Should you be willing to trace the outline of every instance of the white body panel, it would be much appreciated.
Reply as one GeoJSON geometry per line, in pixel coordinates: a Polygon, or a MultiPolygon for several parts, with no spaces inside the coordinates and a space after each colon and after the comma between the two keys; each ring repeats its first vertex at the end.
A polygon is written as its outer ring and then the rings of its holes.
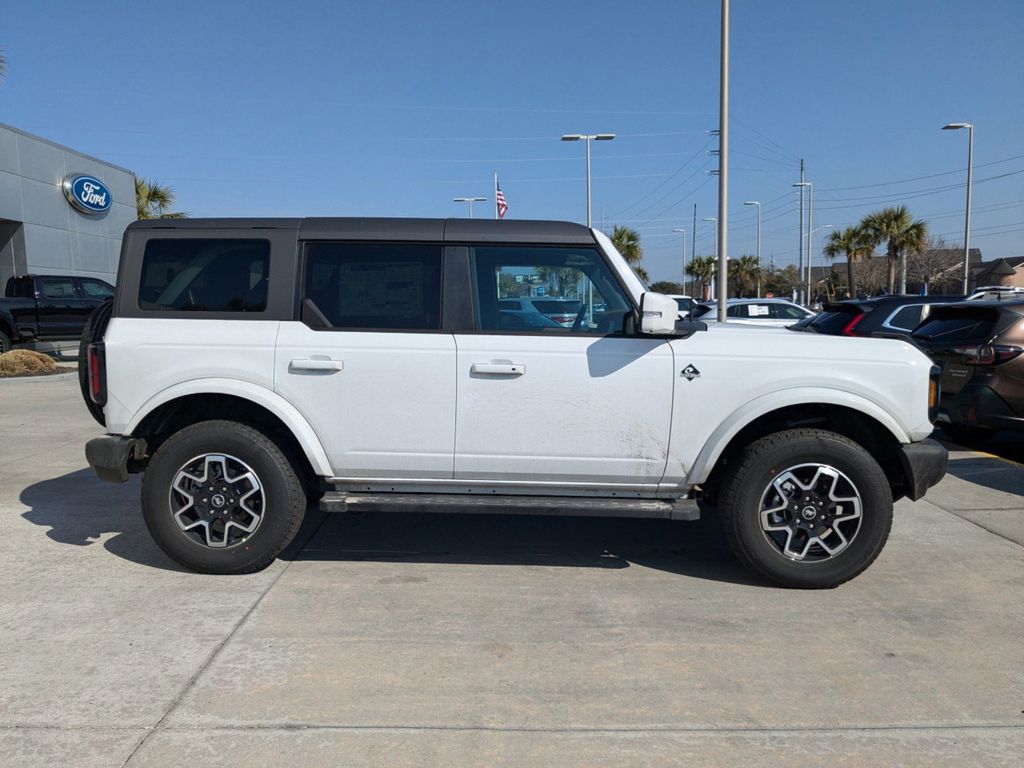
{"type": "MultiPolygon", "coordinates": [[[[675,494],[705,480],[731,438],[754,419],[780,407],[818,403],[840,404],[872,417],[903,443],[921,440],[931,432],[927,408],[929,359],[911,345],[897,340],[834,337],[728,323],[684,338],[621,338],[539,333],[473,334],[315,331],[296,321],[116,318],[106,330],[107,426],[112,434],[131,434],[154,408],[187,394],[220,393],[245,398],[275,413],[296,437],[317,474],[378,487],[389,485],[448,492],[494,489],[528,494],[531,488],[584,495],[675,494]]],[[[593,233],[636,304],[645,288],[604,234],[593,233]]]]}
{"type": "Polygon", "coordinates": [[[455,433],[455,344],[451,334],[436,333],[316,331],[299,322],[281,322],[274,379],[275,390],[316,426],[335,476],[351,477],[452,478],[455,433]]]}
{"type": "Polygon", "coordinates": [[[672,407],[673,361],[670,344],[658,338],[601,338],[560,335],[466,335],[456,335],[458,350],[458,407],[455,467],[456,479],[512,481],[535,484],[585,483],[657,487],[666,467],[672,407]],[[510,372],[487,373],[483,366],[506,367],[510,372]]]}

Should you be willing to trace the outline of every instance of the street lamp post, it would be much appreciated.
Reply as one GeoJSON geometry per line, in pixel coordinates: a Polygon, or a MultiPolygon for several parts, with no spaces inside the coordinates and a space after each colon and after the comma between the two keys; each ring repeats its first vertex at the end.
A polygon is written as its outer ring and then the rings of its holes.
{"type": "Polygon", "coordinates": [[[468,203],[468,216],[471,220],[473,217],[473,202],[486,202],[488,198],[482,197],[457,197],[453,198],[453,202],[462,203],[468,203]]]}
{"type": "Polygon", "coordinates": [[[969,288],[969,245],[971,209],[973,159],[973,123],[951,123],[943,126],[942,130],[955,130],[967,128],[968,132],[968,155],[964,241],[964,260],[963,293],[967,295],[969,288]]]}
{"type": "Polygon", "coordinates": [[[756,232],[756,246],[755,251],[758,268],[757,289],[757,298],[761,297],[760,284],[761,248],[761,201],[745,201],[744,206],[756,206],[757,217],[756,232]]]}
{"type": "Polygon", "coordinates": [[[686,271],[686,236],[687,230],[684,228],[673,228],[673,232],[682,233],[682,257],[683,255],[682,264],[682,283],[683,291],[685,294],[686,271]]]}
{"type": "Polygon", "coordinates": [[[587,224],[588,228],[592,226],[591,199],[591,156],[590,143],[592,140],[597,141],[609,141],[615,139],[615,134],[611,133],[601,133],[597,134],[568,134],[560,136],[562,141],[575,141],[584,140],[586,145],[586,202],[587,224]]]}
{"type": "Polygon", "coordinates": [[[718,255],[719,280],[718,289],[718,321],[724,324],[727,320],[728,272],[728,192],[729,158],[729,40],[730,19],[729,0],[721,0],[720,45],[719,151],[719,167],[717,240],[721,249],[718,255]]]}

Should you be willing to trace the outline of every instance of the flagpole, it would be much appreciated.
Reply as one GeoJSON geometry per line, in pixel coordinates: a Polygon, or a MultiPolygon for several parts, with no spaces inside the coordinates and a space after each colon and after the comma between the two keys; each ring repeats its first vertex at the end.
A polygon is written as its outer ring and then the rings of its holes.
{"type": "Polygon", "coordinates": [[[499,216],[498,191],[498,182],[497,173],[495,169],[493,174],[494,184],[494,203],[495,207],[494,211],[495,215],[494,218],[499,220],[499,216]]]}

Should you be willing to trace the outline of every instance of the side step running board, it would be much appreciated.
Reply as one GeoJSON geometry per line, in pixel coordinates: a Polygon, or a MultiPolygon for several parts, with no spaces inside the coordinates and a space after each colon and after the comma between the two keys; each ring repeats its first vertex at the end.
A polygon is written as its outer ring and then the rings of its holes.
{"type": "Polygon", "coordinates": [[[650,518],[691,521],[699,520],[700,512],[696,501],[688,499],[670,501],[654,499],[464,494],[386,493],[327,492],[320,502],[320,509],[327,512],[374,511],[424,513],[465,513],[650,518]]]}

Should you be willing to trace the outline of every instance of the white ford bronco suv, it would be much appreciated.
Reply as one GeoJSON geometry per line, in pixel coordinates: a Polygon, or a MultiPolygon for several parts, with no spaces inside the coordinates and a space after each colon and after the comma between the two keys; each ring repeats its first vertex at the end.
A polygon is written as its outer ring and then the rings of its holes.
{"type": "Polygon", "coordinates": [[[833,587],[863,571],[881,551],[890,530],[894,498],[918,499],[945,473],[946,450],[930,439],[939,385],[930,360],[910,343],[892,339],[849,338],[678,321],[676,301],[646,289],[604,234],[576,224],[538,221],[308,218],[153,221],[133,223],[124,234],[116,297],[92,317],[82,342],[87,352],[82,381],[88,406],[109,433],[87,442],[86,457],[101,479],[121,481],[142,470],[142,513],[157,544],[176,561],[202,573],[243,573],[265,568],[295,536],[310,500],[329,510],[508,512],[696,519],[702,507],[716,512],[737,558],[777,584],[810,588],[833,587]],[[517,297],[545,297],[577,311],[571,323],[544,315],[545,302],[504,302],[517,297]]]}

